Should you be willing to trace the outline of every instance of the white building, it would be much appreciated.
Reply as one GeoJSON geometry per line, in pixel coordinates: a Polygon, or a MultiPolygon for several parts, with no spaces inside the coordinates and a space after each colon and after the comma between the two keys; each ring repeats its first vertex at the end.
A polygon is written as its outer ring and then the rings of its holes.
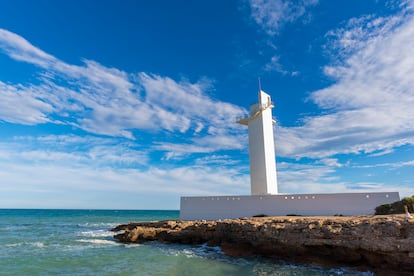
{"type": "Polygon", "coordinates": [[[250,165],[251,191],[251,195],[259,195],[278,194],[274,143],[273,126],[273,120],[271,110],[274,106],[269,95],[260,90],[258,94],[258,103],[251,106],[250,109],[250,115],[248,118],[239,120],[238,123],[248,126],[249,147],[250,165]]]}
{"type": "Polygon", "coordinates": [[[324,216],[335,215],[365,215],[374,214],[376,206],[397,201],[400,199],[398,192],[355,193],[311,194],[278,194],[272,114],[271,110],[274,106],[269,95],[260,90],[258,103],[251,106],[249,118],[238,120],[239,124],[248,125],[251,185],[251,195],[238,195],[195,197],[181,197],[180,206],[180,218],[184,220],[238,218],[259,215],[275,216],[294,215],[324,216]]]}

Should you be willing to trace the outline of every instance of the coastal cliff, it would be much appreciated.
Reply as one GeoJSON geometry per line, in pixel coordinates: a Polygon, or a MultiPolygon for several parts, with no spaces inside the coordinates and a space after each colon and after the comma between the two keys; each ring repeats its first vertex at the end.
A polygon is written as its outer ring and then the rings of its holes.
{"type": "Polygon", "coordinates": [[[206,243],[213,246],[220,246],[225,254],[236,256],[256,255],[279,258],[301,262],[329,265],[341,265],[365,267],[377,271],[396,271],[410,273],[414,273],[414,221],[405,219],[404,215],[387,216],[333,217],[273,217],[251,218],[210,221],[201,220],[193,221],[170,221],[131,223],[118,226],[111,231],[120,232],[113,237],[123,243],[141,243],[154,240],[169,243],[199,244],[206,243]]]}

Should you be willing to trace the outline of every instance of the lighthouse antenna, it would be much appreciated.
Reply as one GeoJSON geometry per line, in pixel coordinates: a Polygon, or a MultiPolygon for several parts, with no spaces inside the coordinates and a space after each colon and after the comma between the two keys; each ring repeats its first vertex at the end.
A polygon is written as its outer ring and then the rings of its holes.
{"type": "Polygon", "coordinates": [[[258,78],[258,86],[260,92],[261,90],[261,80],[259,76],[258,78]]]}

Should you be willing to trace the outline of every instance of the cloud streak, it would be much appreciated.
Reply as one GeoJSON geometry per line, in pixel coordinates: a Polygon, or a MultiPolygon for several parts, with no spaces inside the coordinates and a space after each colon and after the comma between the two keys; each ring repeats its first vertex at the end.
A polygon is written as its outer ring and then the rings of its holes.
{"type": "Polygon", "coordinates": [[[2,99],[0,102],[0,120],[18,124],[33,125],[49,122],[48,114],[52,113],[54,109],[52,105],[39,99],[36,94],[32,89],[24,87],[20,85],[13,86],[0,81],[0,98],[2,99]]]}
{"type": "Polygon", "coordinates": [[[292,1],[278,0],[274,1],[264,0],[250,0],[251,16],[256,23],[269,35],[273,36],[278,34],[285,24],[293,22],[303,17],[306,13],[306,8],[317,4],[319,2],[316,0],[302,0],[295,3],[292,1]]]}
{"type": "MultiPolygon", "coordinates": [[[[213,130],[220,130],[222,136],[233,136],[240,132],[238,127],[233,127],[236,118],[246,114],[246,110],[229,103],[222,102],[211,98],[206,93],[210,87],[208,79],[203,79],[195,83],[191,83],[185,80],[177,81],[167,77],[142,72],[137,74],[131,74],[115,68],[109,68],[90,60],[83,60],[84,65],[80,66],[68,64],[30,44],[27,40],[16,34],[0,28],[0,49],[11,58],[32,64],[45,71],[39,73],[40,84],[28,86],[0,83],[0,94],[3,100],[0,104],[0,119],[7,122],[31,125],[46,123],[62,124],[78,128],[90,133],[115,137],[122,137],[133,140],[140,136],[140,131],[158,131],[201,134],[205,136],[216,134],[213,130]],[[10,108],[19,102],[20,109],[10,108]]],[[[220,150],[221,146],[214,143],[213,150],[220,150]]],[[[224,142],[223,147],[228,149],[228,142],[224,139],[220,139],[224,142]]],[[[203,139],[204,143],[198,147],[209,147],[203,139]]],[[[197,143],[196,139],[191,143],[197,143]]],[[[205,149],[201,151],[212,151],[205,149]]]]}
{"type": "Polygon", "coordinates": [[[22,37],[14,33],[8,31],[4,29],[0,29],[0,48],[7,54],[14,59],[31,63],[44,68],[49,67],[58,62],[57,59],[32,45],[32,44],[22,37]]]}
{"type": "Polygon", "coordinates": [[[325,111],[324,115],[303,118],[301,127],[280,127],[277,131],[278,152],[284,156],[320,158],[327,157],[342,153],[371,153],[377,151],[389,152],[392,148],[407,144],[414,144],[413,136],[414,132],[414,88],[414,61],[412,57],[414,53],[414,19],[411,12],[404,11],[400,14],[387,18],[368,16],[358,19],[351,19],[346,27],[330,32],[328,37],[336,37],[328,44],[336,46],[332,48],[337,58],[334,65],[329,65],[324,68],[325,73],[336,81],[333,85],[311,93],[308,99],[325,111]]]}
{"type": "Polygon", "coordinates": [[[49,201],[46,207],[51,208],[72,208],[77,205],[86,208],[151,208],[155,209],[166,208],[178,208],[179,196],[184,195],[214,195],[218,189],[227,194],[248,194],[248,175],[239,175],[237,167],[222,167],[205,163],[201,166],[197,165],[167,166],[166,167],[149,165],[147,153],[143,152],[130,150],[126,145],[116,145],[106,139],[91,137],[72,136],[16,137],[16,141],[7,143],[0,143],[0,176],[4,185],[0,185],[0,207],[10,207],[20,203],[20,208],[25,207],[31,208],[43,206],[39,199],[51,196],[61,198],[62,201],[49,201]],[[114,202],[101,199],[96,202],[89,203],[87,199],[94,196],[99,197],[103,193],[110,194],[112,199],[120,194],[125,198],[133,195],[134,199],[130,202],[114,202]],[[22,142],[30,140],[38,148],[34,151],[24,147],[22,142]],[[147,199],[145,205],[140,205],[137,199],[143,196],[154,199],[152,201],[147,199]],[[75,146],[79,148],[85,147],[89,149],[76,150],[66,150],[75,146]],[[80,197],[82,202],[77,202],[80,197]]]}
{"type": "MultiPolygon", "coordinates": [[[[66,63],[36,47],[22,37],[0,28],[0,50],[14,60],[34,65],[38,70],[38,84],[26,85],[0,82],[0,120],[11,123],[24,125],[51,124],[70,127],[70,134],[82,130],[90,134],[78,136],[74,134],[35,136],[22,136],[9,138],[0,142],[0,174],[6,186],[0,187],[5,197],[0,200],[6,204],[11,192],[15,201],[30,207],[23,193],[34,199],[51,194],[62,197],[58,190],[62,189],[69,193],[74,187],[83,191],[104,191],[140,194],[167,194],[169,199],[165,206],[176,206],[179,195],[202,195],[215,193],[219,190],[226,193],[246,194],[248,190],[248,176],[240,173],[236,163],[231,166],[220,166],[227,162],[219,152],[214,159],[199,158],[203,164],[160,166],[169,162],[165,159],[179,159],[195,153],[210,153],[242,148],[239,137],[245,137],[245,130],[235,124],[236,118],[246,115],[247,111],[235,105],[214,99],[207,94],[212,84],[205,78],[193,83],[186,80],[177,81],[170,78],[144,72],[131,74],[116,68],[109,68],[91,60],[84,60],[81,66],[66,63]],[[154,152],[164,154],[164,158],[157,159],[156,168],[153,162],[154,152]],[[141,138],[151,132],[152,139],[141,138]],[[174,135],[174,139],[167,138],[174,135]]],[[[163,205],[146,206],[146,208],[159,208],[163,205]]],[[[74,206],[75,202],[68,202],[69,206],[74,206]]],[[[107,205],[90,207],[102,208],[107,205]]],[[[39,206],[33,201],[31,206],[39,206]]]]}

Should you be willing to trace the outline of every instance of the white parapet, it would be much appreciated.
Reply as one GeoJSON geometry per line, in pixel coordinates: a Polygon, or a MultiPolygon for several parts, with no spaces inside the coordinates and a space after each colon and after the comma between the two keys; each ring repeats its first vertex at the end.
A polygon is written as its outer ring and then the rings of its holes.
{"type": "Polygon", "coordinates": [[[293,194],[237,196],[218,196],[196,197],[181,197],[180,206],[180,219],[185,220],[195,220],[199,219],[212,220],[220,219],[249,217],[257,215],[277,216],[294,215],[312,216],[353,215],[371,215],[375,213],[375,208],[380,205],[394,202],[400,200],[399,192],[379,192],[375,193],[348,193],[326,194],[293,194]]]}

